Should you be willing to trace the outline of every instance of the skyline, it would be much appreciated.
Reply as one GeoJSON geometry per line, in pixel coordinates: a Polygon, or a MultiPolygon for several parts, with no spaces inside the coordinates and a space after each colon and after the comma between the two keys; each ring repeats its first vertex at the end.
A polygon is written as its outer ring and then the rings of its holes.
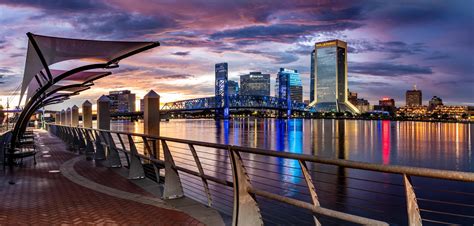
{"type": "Polygon", "coordinates": [[[296,1],[267,4],[263,3],[211,3],[196,1],[175,4],[138,1],[134,3],[113,0],[104,2],[86,1],[0,1],[0,48],[4,54],[0,56],[0,88],[1,104],[5,106],[5,97],[21,83],[26,49],[26,32],[67,37],[115,40],[149,40],[162,42],[160,47],[122,63],[112,76],[99,80],[93,88],[65,103],[67,105],[80,104],[86,99],[95,100],[110,90],[129,89],[140,97],[152,88],[161,95],[163,102],[208,96],[214,94],[214,63],[229,62],[229,79],[239,81],[238,76],[255,70],[271,74],[273,88],[279,67],[295,69],[300,72],[303,84],[303,99],[309,99],[310,56],[314,43],[338,38],[348,42],[348,72],[349,89],[374,104],[382,97],[389,96],[395,99],[397,103],[405,103],[405,92],[415,84],[423,91],[423,104],[434,96],[440,96],[446,104],[474,105],[472,88],[474,67],[474,59],[469,50],[473,50],[473,21],[472,4],[466,1],[458,1],[448,4],[419,1],[412,4],[365,1],[358,4],[338,2],[331,4],[296,1]]]}

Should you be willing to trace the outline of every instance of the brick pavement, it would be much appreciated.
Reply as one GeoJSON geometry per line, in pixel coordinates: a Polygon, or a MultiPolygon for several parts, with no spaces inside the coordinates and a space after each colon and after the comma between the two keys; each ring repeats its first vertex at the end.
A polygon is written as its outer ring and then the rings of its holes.
{"type": "MultiPolygon", "coordinates": [[[[42,141],[49,150],[49,153],[40,153],[37,165],[33,165],[32,161],[27,161],[24,167],[15,169],[14,179],[16,183],[12,186],[7,182],[12,178],[3,171],[0,174],[0,225],[26,224],[33,225],[70,224],[107,225],[115,224],[130,225],[204,225],[197,220],[184,213],[175,210],[167,209],[109,196],[73,183],[60,173],[53,171],[60,169],[61,164],[78,156],[74,153],[63,151],[66,147],[59,139],[52,137],[41,131],[42,141]]],[[[73,167],[81,175],[100,184],[133,193],[148,196],[153,196],[141,188],[105,168],[100,168],[94,172],[91,163],[81,160],[73,167]]]]}

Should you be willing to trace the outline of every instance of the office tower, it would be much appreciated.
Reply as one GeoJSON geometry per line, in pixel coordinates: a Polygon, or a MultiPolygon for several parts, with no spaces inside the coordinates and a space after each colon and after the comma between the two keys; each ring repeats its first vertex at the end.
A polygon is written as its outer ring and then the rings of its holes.
{"type": "Polygon", "coordinates": [[[347,91],[348,87],[347,80],[347,43],[339,40],[331,40],[333,41],[320,42],[315,44],[313,69],[314,77],[313,91],[314,99],[310,105],[315,107],[317,111],[333,111],[340,112],[349,111],[355,113],[359,113],[358,109],[348,101],[348,95],[347,91]]]}
{"type": "Polygon", "coordinates": [[[117,113],[134,112],[135,110],[135,99],[136,95],[129,90],[121,90],[119,91],[110,91],[108,96],[107,94],[107,96],[110,100],[110,112],[117,113]]]}
{"type": "Polygon", "coordinates": [[[421,90],[417,90],[416,85],[414,85],[414,89],[412,90],[407,90],[406,93],[406,106],[421,106],[422,104],[422,94],[421,90]]]}
{"type": "Polygon", "coordinates": [[[315,97],[315,62],[315,50],[313,49],[311,53],[311,61],[310,66],[311,64],[310,71],[310,103],[314,101],[315,97]]]}
{"type": "Polygon", "coordinates": [[[442,106],[443,104],[442,99],[436,96],[433,96],[431,100],[429,102],[428,106],[428,110],[430,111],[434,110],[437,106],[442,106]]]}
{"type": "Polygon", "coordinates": [[[303,100],[303,89],[300,74],[295,70],[280,68],[280,69],[277,75],[278,81],[277,83],[279,88],[278,89],[278,97],[281,98],[285,98],[286,100],[288,90],[289,88],[289,93],[291,101],[295,101],[302,102],[303,100]]]}
{"type": "Polygon", "coordinates": [[[240,95],[247,95],[266,96],[270,96],[270,74],[263,74],[260,72],[250,72],[249,74],[241,75],[240,78],[240,95]]]}
{"type": "Polygon", "coordinates": [[[234,95],[239,94],[239,85],[237,81],[229,80],[228,81],[228,94],[230,95],[234,95]]]}

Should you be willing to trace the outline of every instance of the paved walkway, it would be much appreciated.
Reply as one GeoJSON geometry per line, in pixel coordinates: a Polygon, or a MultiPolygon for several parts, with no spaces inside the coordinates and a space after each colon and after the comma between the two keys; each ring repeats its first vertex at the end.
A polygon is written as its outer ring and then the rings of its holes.
{"type": "Polygon", "coordinates": [[[19,224],[49,225],[54,224],[88,224],[99,225],[108,224],[157,225],[203,225],[202,223],[189,215],[173,208],[130,181],[116,173],[104,167],[90,167],[94,162],[82,160],[86,158],[67,151],[65,145],[57,138],[51,136],[45,132],[39,132],[40,151],[37,166],[31,161],[25,162],[25,166],[21,168],[15,168],[14,185],[8,184],[12,177],[4,171],[0,171],[0,225],[19,224]]]}

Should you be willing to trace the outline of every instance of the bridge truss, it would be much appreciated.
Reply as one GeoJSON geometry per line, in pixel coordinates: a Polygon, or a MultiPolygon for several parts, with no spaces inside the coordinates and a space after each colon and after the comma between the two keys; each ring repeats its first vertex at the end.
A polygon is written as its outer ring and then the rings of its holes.
{"type": "MultiPolygon", "coordinates": [[[[307,112],[311,112],[314,110],[303,103],[294,101],[289,102],[285,99],[281,99],[276,97],[268,96],[258,96],[240,95],[228,95],[228,105],[229,109],[237,110],[240,109],[263,109],[274,110],[287,111],[289,108],[293,111],[307,112]]],[[[161,110],[168,112],[184,112],[188,111],[209,110],[217,109],[220,108],[216,106],[216,97],[206,97],[202,98],[192,99],[166,103],[161,110]]]]}

